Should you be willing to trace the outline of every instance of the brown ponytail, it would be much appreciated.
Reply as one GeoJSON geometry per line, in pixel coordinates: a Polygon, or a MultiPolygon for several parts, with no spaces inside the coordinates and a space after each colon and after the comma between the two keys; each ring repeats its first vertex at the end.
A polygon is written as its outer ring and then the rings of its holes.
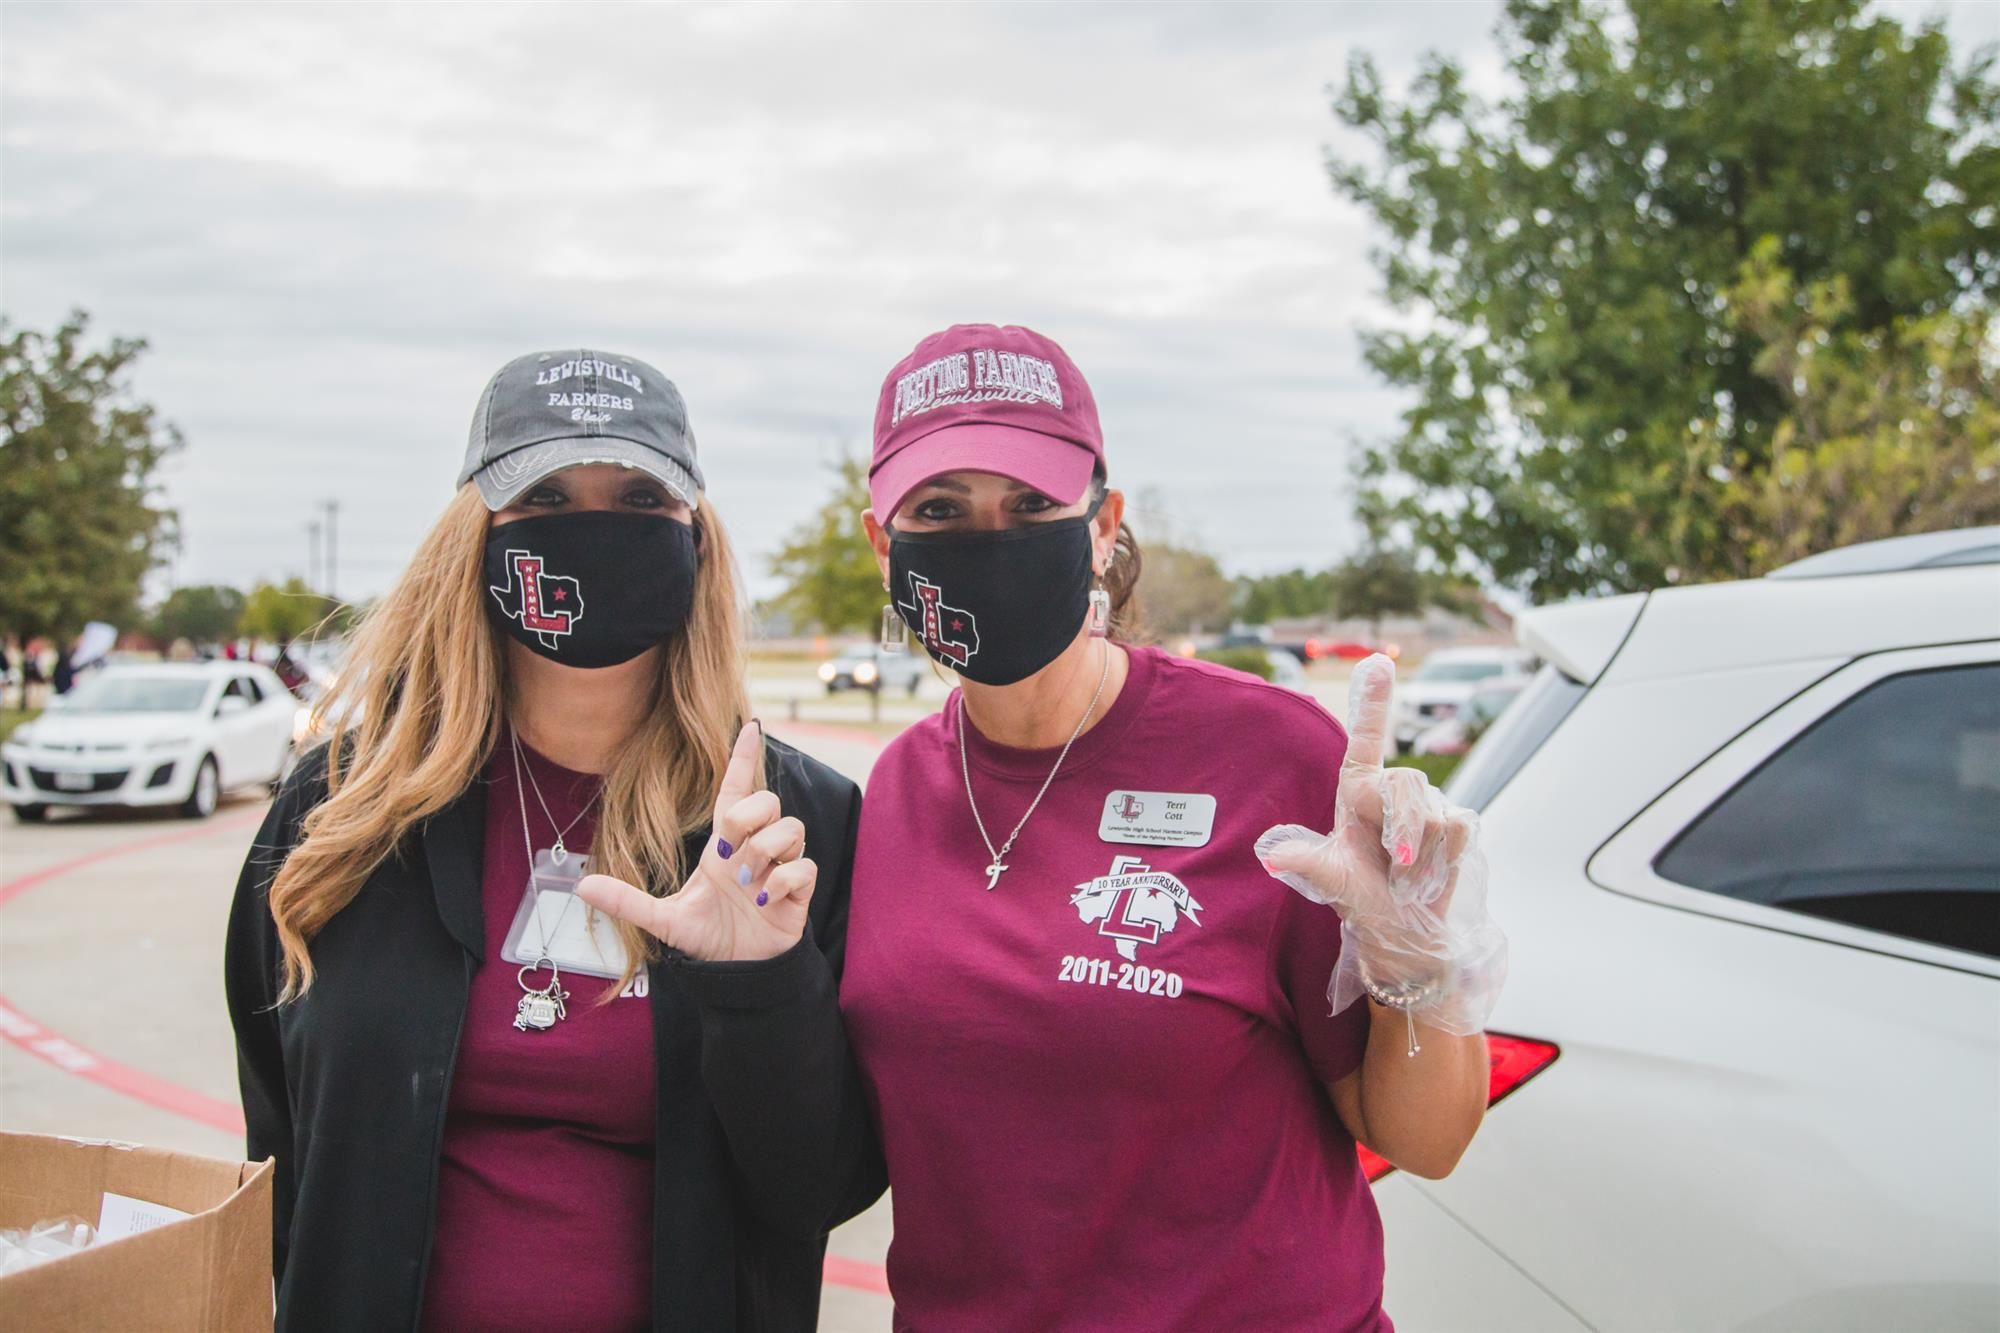
{"type": "MultiPolygon", "coordinates": [[[[1137,595],[1138,585],[1143,569],[1143,555],[1139,542],[1129,525],[1121,521],[1116,536],[1111,559],[1103,576],[1104,586],[1111,600],[1110,638],[1123,643],[1144,643],[1151,639],[1144,628],[1142,608],[1137,595]]],[[[1101,497],[1106,488],[1106,477],[1100,470],[1093,479],[1093,500],[1101,497]]]]}

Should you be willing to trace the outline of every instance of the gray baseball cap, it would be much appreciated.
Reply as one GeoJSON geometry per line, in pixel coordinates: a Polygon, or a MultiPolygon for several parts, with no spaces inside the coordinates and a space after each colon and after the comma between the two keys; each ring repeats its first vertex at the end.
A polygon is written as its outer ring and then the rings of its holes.
{"type": "Polygon", "coordinates": [[[653,367],[632,357],[579,349],[533,353],[509,361],[488,381],[475,409],[458,484],[475,479],[490,510],[501,510],[551,473],[581,463],[613,463],[640,469],[661,482],[678,499],[696,508],[705,489],[684,402],[676,386],[653,367]]]}

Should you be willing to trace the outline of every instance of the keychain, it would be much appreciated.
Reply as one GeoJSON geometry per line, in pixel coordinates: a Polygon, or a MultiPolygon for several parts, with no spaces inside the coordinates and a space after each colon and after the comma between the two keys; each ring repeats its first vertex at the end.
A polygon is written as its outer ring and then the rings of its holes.
{"type": "Polygon", "coordinates": [[[565,1002],[570,993],[560,989],[560,971],[552,960],[544,958],[533,964],[521,967],[516,976],[524,993],[518,1004],[514,1026],[521,1031],[546,1031],[566,1016],[565,1002]],[[528,975],[539,970],[545,963],[552,974],[548,983],[539,989],[529,986],[528,975]]]}

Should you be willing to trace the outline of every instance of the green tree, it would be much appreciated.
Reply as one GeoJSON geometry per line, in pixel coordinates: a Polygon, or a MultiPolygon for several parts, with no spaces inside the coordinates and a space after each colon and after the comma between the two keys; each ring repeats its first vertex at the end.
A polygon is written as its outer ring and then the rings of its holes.
{"type": "Polygon", "coordinates": [[[813,516],[796,527],[771,561],[772,573],[786,582],[784,588],[771,601],[771,606],[789,613],[800,626],[816,626],[830,633],[876,628],[885,599],[881,574],[859,518],[869,504],[866,464],[860,459],[846,456],[833,466],[834,490],[813,516]]]}
{"type": "Polygon", "coordinates": [[[13,328],[0,318],[0,530],[0,626],[25,638],[48,635],[64,640],[91,619],[129,625],[134,621],[143,580],[174,540],[174,516],[156,500],[155,470],[182,441],[178,431],[132,393],[128,374],[147,345],[141,340],[114,338],[94,351],[83,347],[89,317],[77,310],[51,334],[13,328]]]}
{"type": "Polygon", "coordinates": [[[1728,488],[1755,484],[1772,469],[1776,428],[1792,405],[1760,363],[1765,334],[1732,314],[1727,294],[1763,237],[1802,287],[1844,278],[1846,302],[1823,308],[1829,337],[1880,337],[1895,324],[1989,303],[2000,284],[2000,138],[1990,50],[1956,71],[1937,21],[1912,30],[1856,0],[1633,0],[1615,8],[1590,0],[1509,0],[1500,32],[1513,89],[1494,106],[1471,93],[1456,62],[1430,57],[1403,102],[1392,99],[1366,56],[1351,64],[1335,113],[1379,148],[1379,163],[1332,162],[1336,188],[1371,212],[1390,240],[1373,255],[1390,304],[1413,319],[1366,336],[1365,356],[1381,375],[1416,394],[1398,435],[1367,450],[1362,463],[1375,511],[1395,519],[1447,569],[1473,569],[1542,597],[1640,587],[1733,572],[1728,488]],[[1691,448],[1690,422],[1707,435],[1691,448]]]}
{"type": "Polygon", "coordinates": [[[175,589],[153,614],[152,631],[156,638],[167,643],[181,639],[197,644],[215,643],[236,637],[246,601],[244,594],[238,589],[224,585],[191,585],[175,589]]]}
{"type": "Polygon", "coordinates": [[[1329,615],[1334,605],[1332,574],[1329,570],[1310,571],[1296,568],[1271,575],[1238,577],[1237,581],[1238,615],[1248,624],[1265,624],[1278,619],[1329,615]]]}
{"type": "Polygon", "coordinates": [[[1843,275],[1801,292],[1769,242],[1759,247],[1728,297],[1733,320],[1763,346],[1755,367],[1775,386],[1788,409],[1773,431],[1770,466],[1761,473],[1737,477],[1705,422],[1693,434],[1713,473],[1731,478],[1725,488],[1735,574],[1748,577],[1821,550],[1901,533],[2000,523],[2000,377],[1992,320],[1984,311],[1944,311],[1872,331],[1856,331],[1849,320],[1853,297],[1843,275]]]}
{"type": "Polygon", "coordinates": [[[1337,566],[1330,573],[1334,611],[1339,617],[1369,620],[1372,638],[1380,638],[1379,621],[1388,614],[1416,614],[1427,605],[1427,582],[1410,553],[1378,543],[1337,566]]]}
{"type": "Polygon", "coordinates": [[[284,642],[305,637],[319,627],[338,609],[334,601],[310,590],[301,579],[293,577],[280,587],[260,581],[249,594],[239,618],[239,632],[250,637],[276,642],[284,642]]]}
{"type": "Polygon", "coordinates": [[[1143,577],[1139,586],[1143,602],[1143,618],[1148,629],[1158,633],[1227,630],[1234,617],[1236,589],[1213,555],[1195,547],[1162,541],[1147,541],[1143,551],[1143,577]]]}

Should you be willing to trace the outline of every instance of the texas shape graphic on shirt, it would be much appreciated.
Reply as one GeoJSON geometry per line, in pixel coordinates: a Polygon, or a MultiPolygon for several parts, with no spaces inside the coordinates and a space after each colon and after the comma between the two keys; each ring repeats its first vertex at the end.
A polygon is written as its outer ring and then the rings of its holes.
{"type": "Polygon", "coordinates": [[[1174,930],[1182,916],[1199,927],[1198,913],[1201,909],[1184,884],[1168,872],[1154,871],[1137,856],[1115,856],[1109,873],[1078,885],[1070,900],[1085,924],[1096,923],[1100,934],[1112,939],[1120,956],[1135,962],[1138,944],[1156,944],[1162,932],[1174,930]]]}

